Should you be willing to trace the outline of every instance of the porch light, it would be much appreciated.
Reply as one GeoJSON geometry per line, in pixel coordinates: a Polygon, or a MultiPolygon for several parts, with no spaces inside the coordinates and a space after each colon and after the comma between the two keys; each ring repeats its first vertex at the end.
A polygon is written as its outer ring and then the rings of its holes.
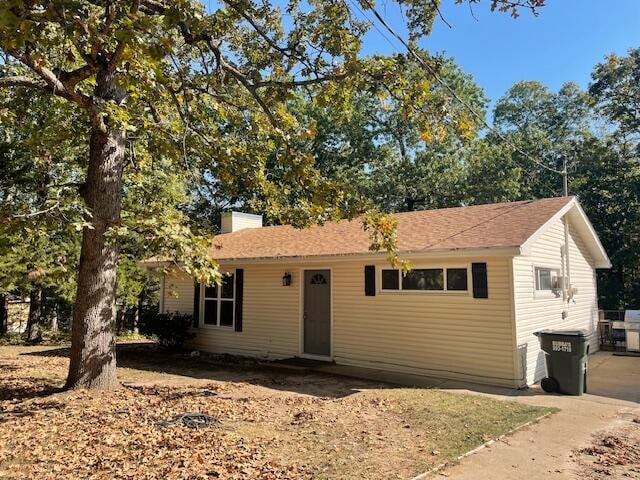
{"type": "Polygon", "coordinates": [[[287,272],[285,272],[282,278],[282,285],[285,286],[289,286],[291,285],[292,277],[291,273],[287,272]]]}

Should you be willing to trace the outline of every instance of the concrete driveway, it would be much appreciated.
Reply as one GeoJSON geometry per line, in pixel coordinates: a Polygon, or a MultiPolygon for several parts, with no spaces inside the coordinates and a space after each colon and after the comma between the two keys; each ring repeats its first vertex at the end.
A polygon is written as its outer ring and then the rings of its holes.
{"type": "MultiPolygon", "coordinates": [[[[462,460],[458,465],[450,467],[437,474],[454,480],[489,479],[573,479],[582,478],[573,459],[574,452],[591,444],[595,433],[615,429],[640,417],[640,357],[616,356],[609,352],[599,352],[589,357],[588,389],[589,393],[578,397],[545,394],[537,387],[515,394],[511,392],[487,391],[488,395],[535,405],[557,407],[561,411],[533,425],[462,460]]],[[[438,387],[467,392],[463,385],[457,387],[452,381],[438,387]]]]}

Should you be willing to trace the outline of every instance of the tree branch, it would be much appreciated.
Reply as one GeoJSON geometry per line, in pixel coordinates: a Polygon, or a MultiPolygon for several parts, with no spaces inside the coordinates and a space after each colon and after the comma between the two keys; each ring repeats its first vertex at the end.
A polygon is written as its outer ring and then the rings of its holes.
{"type": "Polygon", "coordinates": [[[147,14],[154,15],[161,15],[165,13],[167,6],[162,0],[140,0],[140,11],[147,14]]]}
{"type": "MultiPolygon", "coordinates": [[[[102,116],[92,101],[91,97],[87,96],[76,90],[75,85],[71,82],[63,83],[62,77],[58,77],[54,72],[33,59],[27,51],[23,53],[12,51],[8,51],[9,54],[32,70],[45,84],[42,89],[49,92],[54,95],[59,96],[75,103],[86,110],[89,114],[90,120],[93,124],[102,130],[105,128],[102,116]]],[[[80,77],[86,73],[85,71],[80,77]]]]}
{"type": "Polygon", "coordinates": [[[24,87],[31,88],[44,89],[48,86],[44,81],[26,76],[17,75],[15,76],[4,77],[0,78],[0,88],[7,87],[24,87]]]}
{"type": "Polygon", "coordinates": [[[280,45],[274,40],[258,25],[256,21],[235,3],[230,0],[222,0],[231,8],[246,21],[247,21],[258,35],[265,40],[269,46],[284,56],[297,59],[296,60],[309,67],[307,60],[304,56],[298,54],[295,47],[284,47],[280,45]]]}
{"type": "Polygon", "coordinates": [[[258,94],[256,85],[250,82],[244,74],[223,60],[220,61],[221,68],[229,73],[240,82],[251,95],[259,106],[260,106],[274,128],[279,129],[279,123],[262,97],[258,94]]]}
{"type": "Polygon", "coordinates": [[[436,11],[438,15],[445,25],[451,29],[452,25],[446,20],[441,11],[439,5],[439,0],[432,0],[431,2],[434,10],[436,11]]]}
{"type": "Polygon", "coordinates": [[[90,64],[86,64],[81,67],[69,72],[64,71],[60,73],[59,77],[63,83],[73,87],[82,81],[88,78],[92,75],[97,72],[97,66],[90,64]]]}
{"type": "Polygon", "coordinates": [[[346,77],[346,73],[339,74],[329,74],[311,79],[297,80],[267,80],[256,82],[252,85],[257,89],[272,86],[288,87],[309,86],[342,79],[346,77]]]}

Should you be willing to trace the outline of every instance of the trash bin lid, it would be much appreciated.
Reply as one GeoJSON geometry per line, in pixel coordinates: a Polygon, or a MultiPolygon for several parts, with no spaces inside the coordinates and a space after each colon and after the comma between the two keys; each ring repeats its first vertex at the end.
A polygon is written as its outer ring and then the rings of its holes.
{"type": "Polygon", "coordinates": [[[589,332],[585,330],[566,330],[547,329],[533,333],[537,336],[546,335],[559,335],[568,336],[585,337],[589,337],[589,332]]]}

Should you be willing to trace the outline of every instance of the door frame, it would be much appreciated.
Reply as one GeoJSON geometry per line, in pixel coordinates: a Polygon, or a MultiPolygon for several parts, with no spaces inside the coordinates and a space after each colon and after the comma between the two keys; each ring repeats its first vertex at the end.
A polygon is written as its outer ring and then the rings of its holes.
{"type": "Polygon", "coordinates": [[[332,361],[334,352],[333,323],[333,309],[334,303],[333,292],[334,276],[332,267],[324,266],[315,266],[311,267],[300,267],[299,272],[300,285],[299,290],[299,357],[324,361],[332,361]],[[329,321],[330,331],[330,352],[329,356],[310,354],[304,352],[304,306],[305,284],[305,271],[315,271],[317,270],[328,270],[330,273],[330,296],[329,294],[330,307],[329,311],[330,317],[329,321]]]}

